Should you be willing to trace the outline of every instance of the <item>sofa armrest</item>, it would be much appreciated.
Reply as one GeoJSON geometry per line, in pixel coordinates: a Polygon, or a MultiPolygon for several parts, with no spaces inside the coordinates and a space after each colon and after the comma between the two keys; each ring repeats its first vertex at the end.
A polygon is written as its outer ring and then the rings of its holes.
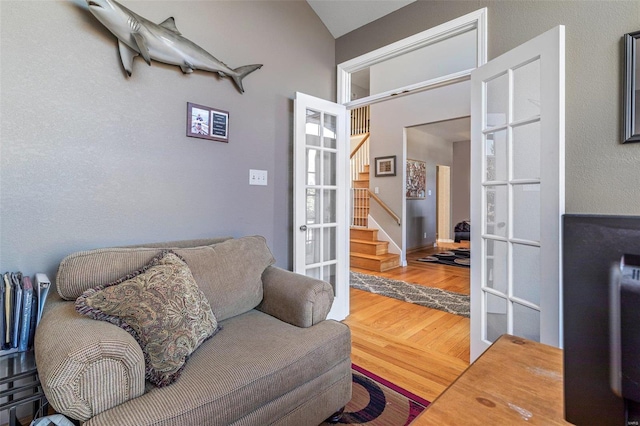
{"type": "Polygon", "coordinates": [[[262,277],[264,292],[263,300],[257,308],[258,309],[281,320],[299,327],[309,327],[326,319],[333,302],[334,296],[333,289],[329,283],[285,270],[274,266],[270,266],[265,269],[262,277]]]}
{"type": "Polygon", "coordinates": [[[145,367],[144,358],[141,348],[129,333],[111,323],[95,320],[82,316],[75,311],[74,302],[62,300],[58,295],[52,292],[47,300],[45,312],[36,330],[34,346],[39,377],[46,397],[56,411],[74,419],[85,421],[99,413],[143,394],[145,387],[145,367]]]}

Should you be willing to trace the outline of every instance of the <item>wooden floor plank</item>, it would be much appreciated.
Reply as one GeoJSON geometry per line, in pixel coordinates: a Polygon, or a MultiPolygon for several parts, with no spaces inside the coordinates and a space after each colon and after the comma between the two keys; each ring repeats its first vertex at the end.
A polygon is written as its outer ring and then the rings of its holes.
{"type": "MultiPolygon", "coordinates": [[[[352,330],[352,362],[428,400],[432,401],[465,370],[469,363],[469,337],[470,319],[459,316],[356,289],[350,289],[351,313],[344,321],[352,330]]],[[[469,268],[420,263],[417,259],[441,250],[436,248],[408,254],[408,266],[374,274],[388,278],[469,295],[469,268]]],[[[372,274],[372,272],[351,268],[356,272],[372,274]]]]}

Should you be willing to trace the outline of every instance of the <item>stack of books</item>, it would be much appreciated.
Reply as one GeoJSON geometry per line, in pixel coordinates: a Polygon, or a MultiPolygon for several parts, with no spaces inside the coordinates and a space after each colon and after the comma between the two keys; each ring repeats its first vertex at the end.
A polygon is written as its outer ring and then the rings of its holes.
{"type": "Polygon", "coordinates": [[[41,273],[36,274],[35,282],[28,276],[23,276],[21,272],[5,272],[0,283],[0,356],[16,352],[22,352],[32,348],[36,328],[41,318],[44,306],[51,284],[47,276],[41,273]]]}

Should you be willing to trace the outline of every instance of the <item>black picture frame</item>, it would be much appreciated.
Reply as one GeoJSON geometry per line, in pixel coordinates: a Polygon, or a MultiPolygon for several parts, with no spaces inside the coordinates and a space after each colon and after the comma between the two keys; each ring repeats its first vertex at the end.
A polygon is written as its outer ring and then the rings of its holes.
{"type": "Polygon", "coordinates": [[[227,143],[229,142],[229,112],[189,102],[187,104],[187,117],[186,136],[191,137],[205,139],[227,143]]]}
{"type": "Polygon", "coordinates": [[[623,100],[624,98],[623,125],[623,134],[622,143],[627,143],[640,142],[640,91],[638,86],[640,70],[640,58],[637,53],[640,36],[640,31],[624,34],[624,86],[623,100]]]}
{"type": "Polygon", "coordinates": [[[383,157],[375,157],[375,177],[379,177],[396,176],[396,156],[387,156],[383,157]]]}

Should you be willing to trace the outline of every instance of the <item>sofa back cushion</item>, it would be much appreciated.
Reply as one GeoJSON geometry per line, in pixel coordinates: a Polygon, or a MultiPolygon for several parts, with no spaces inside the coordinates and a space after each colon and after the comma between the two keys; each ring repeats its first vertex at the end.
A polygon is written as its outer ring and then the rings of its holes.
{"type": "MultiPolygon", "coordinates": [[[[220,321],[238,315],[254,308],[261,302],[263,295],[262,274],[266,267],[276,262],[263,237],[259,236],[236,238],[215,244],[195,247],[187,247],[183,244],[172,250],[186,261],[198,286],[207,298],[216,317],[220,321]]],[[[126,275],[143,267],[164,250],[167,246],[160,244],[155,247],[135,247],[99,249],[79,252],[67,256],[61,263],[58,270],[56,281],[57,290],[61,297],[67,300],[75,300],[87,289],[111,283],[126,275]]]]}

